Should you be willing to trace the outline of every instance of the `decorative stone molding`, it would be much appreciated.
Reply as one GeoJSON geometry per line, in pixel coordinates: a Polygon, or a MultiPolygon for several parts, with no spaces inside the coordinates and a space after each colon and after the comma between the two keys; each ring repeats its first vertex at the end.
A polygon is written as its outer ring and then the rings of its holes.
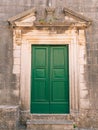
{"type": "Polygon", "coordinates": [[[80,108],[82,103],[79,102],[81,101],[79,91],[80,93],[81,82],[82,82],[83,86],[85,86],[85,81],[81,81],[83,79],[80,78],[84,71],[83,69],[81,73],[80,70],[80,66],[86,64],[84,57],[84,54],[80,54],[85,50],[85,28],[89,26],[91,24],[91,20],[80,15],[71,10],[64,8],[62,12],[63,14],[63,22],[60,16],[60,19],[56,16],[54,8],[48,7],[47,10],[46,15],[42,22],[38,20],[41,20],[37,17],[36,10],[32,9],[14,17],[8,20],[10,21],[8,22],[14,26],[13,33],[13,40],[14,48],[13,50],[14,54],[13,58],[14,58],[13,73],[20,75],[20,94],[21,106],[23,110],[30,110],[30,87],[31,67],[31,45],[35,44],[38,45],[42,44],[47,45],[64,45],[68,44],[69,48],[69,63],[70,91],[70,111],[79,111],[79,107],[80,108]],[[50,23],[49,21],[52,17],[52,22],[50,23]],[[17,54],[19,54],[18,57],[14,57],[17,54]],[[16,49],[19,47],[19,50],[16,49]],[[80,60],[81,61],[83,62],[81,64],[80,60]],[[84,48],[84,50],[81,49],[84,48]],[[18,60],[18,62],[15,61],[18,60]],[[14,59],[17,58],[19,59],[14,59]]]}
{"type": "Polygon", "coordinates": [[[15,40],[17,45],[21,45],[22,42],[21,39],[22,41],[21,36],[21,29],[15,29],[15,40]]]}
{"type": "MultiPolygon", "coordinates": [[[[25,27],[36,27],[38,26],[43,27],[47,26],[46,27],[50,26],[55,27],[59,26],[58,27],[62,26],[63,27],[77,27],[77,29],[83,28],[83,29],[89,26],[92,22],[89,18],[84,17],[84,16],[73,11],[67,8],[64,8],[61,12],[62,14],[56,14],[56,9],[55,9],[52,7],[47,7],[46,9],[42,9],[42,11],[41,12],[37,14],[35,9],[34,8],[24,12],[16,16],[9,19],[8,21],[12,26],[25,27]],[[43,14],[42,15],[44,14],[44,16],[39,16],[39,15],[43,14]],[[62,15],[62,17],[60,16],[62,15]]],[[[65,29],[66,31],[66,28],[65,29]]]]}
{"type": "Polygon", "coordinates": [[[47,18],[46,16],[46,21],[49,22],[50,25],[53,21],[54,22],[53,16],[54,18],[54,13],[55,9],[51,7],[47,7],[46,10],[47,18]]]}
{"type": "Polygon", "coordinates": [[[8,19],[8,23],[12,25],[14,27],[22,27],[20,26],[24,27],[28,27],[33,26],[33,22],[34,22],[36,18],[35,15],[36,13],[35,8],[31,8],[30,10],[24,11],[24,12],[17,15],[8,19]]]}
{"type": "MultiPolygon", "coordinates": [[[[43,29],[48,30],[53,33],[54,32],[58,34],[65,33],[66,30],[81,30],[81,29],[83,30],[89,26],[92,22],[89,18],[84,17],[84,16],[73,11],[67,8],[63,8],[63,10],[61,12],[62,14],[62,17],[58,17],[57,14],[56,13],[56,8],[55,10],[54,8],[50,6],[48,7],[47,8],[42,10],[42,14],[46,15],[41,19],[41,17],[39,13],[37,14],[35,9],[33,8],[20,14],[13,17],[8,20],[9,23],[13,26],[14,26],[15,34],[15,41],[16,39],[15,43],[18,45],[22,44],[21,43],[21,35],[22,35],[21,33],[25,27],[28,28],[28,32],[30,28],[35,28],[39,30],[39,28],[43,30],[43,29]]],[[[60,15],[61,16],[59,13],[58,15],[60,15]]],[[[80,37],[80,35],[78,36],[80,37]]],[[[78,38],[80,39],[82,38],[78,38]]]]}
{"type": "Polygon", "coordinates": [[[49,32],[44,30],[42,31],[36,30],[30,31],[30,32],[22,34],[22,39],[25,39],[21,42],[23,42],[21,46],[21,75],[21,101],[23,108],[27,109],[28,111],[30,108],[29,109],[30,105],[30,76],[31,78],[30,74],[31,70],[30,71],[31,59],[31,45],[35,44],[38,45],[42,44],[47,45],[47,44],[54,45],[64,45],[68,44],[69,46],[69,61],[70,79],[70,107],[71,107],[70,111],[78,111],[79,109],[79,79],[78,75],[79,71],[79,61],[78,63],[79,56],[80,51],[79,53],[78,51],[79,47],[81,48],[78,43],[77,35],[78,37],[78,35],[75,30],[72,30],[65,33],[67,34],[57,34],[53,33],[49,34],[49,32]]]}

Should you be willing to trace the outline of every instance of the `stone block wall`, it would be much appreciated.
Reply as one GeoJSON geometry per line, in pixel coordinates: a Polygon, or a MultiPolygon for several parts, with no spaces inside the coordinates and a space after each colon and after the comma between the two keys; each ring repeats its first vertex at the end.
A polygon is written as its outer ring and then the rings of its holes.
{"type": "Polygon", "coordinates": [[[0,130],[16,130],[18,128],[19,124],[19,110],[18,106],[0,106],[0,130]]]}
{"type": "MultiPolygon", "coordinates": [[[[18,74],[17,77],[14,73],[13,75],[13,47],[12,30],[9,26],[7,19],[15,15],[33,7],[39,8],[39,6],[45,7],[47,2],[46,0],[0,0],[0,105],[8,105],[10,106],[15,105],[19,105],[20,103],[19,97],[20,95],[19,90],[20,90],[19,86],[20,82],[20,78],[18,74]]],[[[86,16],[91,18],[93,21],[93,22],[92,26],[87,29],[86,32],[86,52],[85,56],[87,63],[88,64],[84,66],[85,72],[83,75],[83,77],[86,82],[87,90],[88,92],[86,97],[84,97],[82,98],[86,100],[89,96],[89,106],[90,110],[95,112],[96,114],[96,118],[95,118],[97,121],[98,107],[98,100],[97,102],[98,96],[98,1],[96,0],[52,0],[52,6],[57,7],[61,7],[65,6],[74,10],[86,16]]],[[[7,109],[3,107],[1,111],[1,107],[0,110],[0,112],[3,110],[6,111],[3,113],[6,113],[7,109]]],[[[16,111],[17,111],[15,107],[15,111],[14,113],[18,113],[16,111]]],[[[13,110],[9,109],[9,110],[14,111],[14,107],[13,110]]],[[[82,111],[81,109],[81,113],[85,113],[82,111]]],[[[18,123],[13,123],[13,125],[16,124],[18,123]]],[[[98,123],[96,123],[97,125],[98,127],[98,123]]],[[[86,119],[87,115],[85,118],[86,119]]]]}

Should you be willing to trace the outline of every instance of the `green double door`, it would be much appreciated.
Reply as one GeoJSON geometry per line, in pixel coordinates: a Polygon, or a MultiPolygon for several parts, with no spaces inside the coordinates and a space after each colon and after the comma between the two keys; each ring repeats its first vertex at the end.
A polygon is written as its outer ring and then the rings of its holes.
{"type": "Polygon", "coordinates": [[[69,82],[68,63],[68,46],[46,46],[43,45],[39,46],[34,45],[33,47],[32,45],[32,57],[31,55],[32,60],[31,69],[31,113],[41,113],[39,114],[47,113],[51,113],[49,114],[55,113],[53,114],[59,113],[57,114],[69,113],[69,82]]]}

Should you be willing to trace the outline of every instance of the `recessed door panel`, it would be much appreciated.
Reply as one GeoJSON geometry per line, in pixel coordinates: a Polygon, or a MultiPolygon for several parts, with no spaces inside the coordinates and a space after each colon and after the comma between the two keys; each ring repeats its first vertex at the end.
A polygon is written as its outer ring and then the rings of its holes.
{"type": "Polygon", "coordinates": [[[64,81],[54,81],[51,86],[51,103],[54,102],[65,102],[65,85],[64,81]],[[61,93],[61,91],[62,91],[62,92],[61,93]]]}

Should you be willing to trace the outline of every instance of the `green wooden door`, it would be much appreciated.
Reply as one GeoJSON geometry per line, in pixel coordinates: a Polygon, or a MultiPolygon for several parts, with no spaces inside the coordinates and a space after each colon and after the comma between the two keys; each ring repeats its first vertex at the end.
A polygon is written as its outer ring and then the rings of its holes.
{"type": "Polygon", "coordinates": [[[31,77],[31,113],[59,113],[57,114],[64,113],[69,113],[69,82],[68,63],[68,46],[38,46],[34,45],[33,47],[32,45],[32,54],[31,77]]]}

